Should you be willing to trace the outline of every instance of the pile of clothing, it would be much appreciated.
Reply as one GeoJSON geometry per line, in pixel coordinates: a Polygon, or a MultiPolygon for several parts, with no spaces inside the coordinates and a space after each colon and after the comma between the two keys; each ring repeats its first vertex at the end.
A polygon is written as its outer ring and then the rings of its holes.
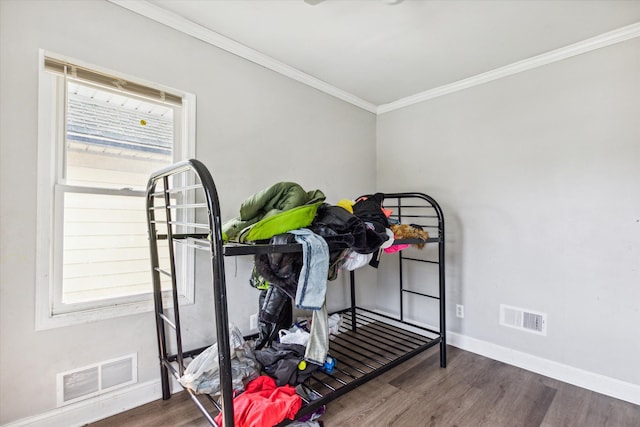
{"type": "MultiPolygon", "coordinates": [[[[282,354],[283,348],[274,348],[272,344],[278,344],[277,331],[289,329],[292,324],[292,300],[298,309],[313,310],[310,333],[302,359],[316,366],[322,366],[327,356],[328,344],[328,319],[325,301],[327,281],[336,279],[339,269],[353,270],[366,265],[377,266],[381,250],[394,251],[402,248],[392,246],[395,237],[389,217],[391,212],[383,208],[384,195],[380,193],[361,198],[355,201],[342,200],[335,205],[324,203],[326,195],[320,190],[305,191],[299,184],[288,182],[279,182],[249,197],[241,204],[239,216],[225,223],[222,228],[224,238],[229,241],[248,242],[268,242],[274,245],[298,243],[302,245],[302,252],[256,254],[254,268],[250,282],[261,291],[259,298],[259,337],[256,343],[256,351],[270,348],[274,353],[282,354]]],[[[299,354],[300,348],[287,349],[290,354],[299,354]]],[[[306,373],[300,372],[300,377],[304,378],[306,373]]]]}
{"type": "MultiPolygon", "coordinates": [[[[292,419],[302,403],[294,388],[318,370],[327,369],[327,361],[336,362],[328,354],[330,333],[337,333],[341,319],[338,315],[328,316],[325,298],[327,281],[335,280],[340,269],[354,270],[365,265],[377,266],[378,258],[382,250],[393,251],[402,249],[393,245],[395,237],[389,217],[391,212],[383,208],[383,194],[379,193],[353,201],[343,200],[334,205],[325,203],[325,194],[319,190],[306,191],[296,183],[280,182],[255,194],[242,203],[239,216],[222,225],[223,239],[227,241],[269,243],[275,245],[300,243],[303,252],[267,253],[256,255],[250,283],[259,290],[259,337],[254,343],[250,356],[244,341],[236,339],[239,332],[234,329],[231,335],[236,362],[234,374],[234,389],[239,392],[246,383],[245,390],[234,399],[234,411],[237,425],[273,425],[287,418],[292,419]],[[293,324],[293,303],[297,309],[312,310],[311,320],[293,324]],[[259,363],[267,376],[258,376],[256,367],[259,363]],[[246,424],[246,420],[254,420],[255,424],[246,424]]],[[[200,392],[209,392],[202,386],[218,388],[219,384],[212,382],[208,375],[196,379],[195,374],[215,372],[218,363],[214,356],[218,349],[211,348],[202,354],[214,368],[205,368],[201,362],[193,364],[194,376],[180,379],[200,392]]]]}
{"type": "MultiPolygon", "coordinates": [[[[267,371],[270,375],[260,375],[261,365],[256,358],[250,341],[245,341],[239,329],[234,325],[229,325],[229,342],[231,350],[232,386],[235,397],[233,401],[235,426],[270,427],[278,424],[286,418],[293,420],[302,405],[302,394],[308,401],[316,398],[287,383],[302,381],[307,377],[293,378],[277,381],[272,378],[282,374],[267,371]]],[[[198,394],[216,395],[220,393],[220,382],[218,352],[217,342],[203,351],[190,362],[184,373],[178,380],[182,385],[198,394]]],[[[323,406],[292,425],[303,427],[320,426],[315,420],[325,412],[323,406]]],[[[216,418],[217,425],[222,425],[222,412],[216,418]]],[[[299,355],[304,353],[304,346],[298,346],[299,355]]],[[[296,367],[287,375],[295,374],[296,367]]],[[[287,367],[283,363],[283,369],[287,367]]]]}

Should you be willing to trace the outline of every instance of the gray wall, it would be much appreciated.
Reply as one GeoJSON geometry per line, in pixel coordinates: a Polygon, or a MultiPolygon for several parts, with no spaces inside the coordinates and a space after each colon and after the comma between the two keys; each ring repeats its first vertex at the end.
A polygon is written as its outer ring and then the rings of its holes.
{"type": "MultiPolygon", "coordinates": [[[[34,1],[0,0],[0,340],[0,424],[52,410],[55,406],[55,373],[135,352],[139,355],[139,383],[157,380],[156,344],[151,313],[38,332],[34,331],[38,48],[48,50],[197,94],[197,157],[210,167],[219,189],[224,218],[234,216],[243,198],[274,182],[285,179],[325,191],[331,202],[376,190],[428,192],[443,204],[447,221],[449,307],[462,302],[467,312],[462,322],[449,313],[450,329],[460,334],[640,385],[637,366],[639,313],[640,169],[640,104],[640,43],[637,39],[379,116],[376,116],[104,1],[34,1]],[[498,305],[504,303],[549,313],[549,336],[541,337],[498,326],[498,305]]],[[[255,293],[246,283],[251,259],[241,258],[227,261],[230,301],[247,301],[232,305],[231,319],[246,331],[248,315],[255,312],[255,293]]],[[[200,282],[196,297],[199,304],[189,308],[185,317],[199,321],[190,330],[193,341],[206,342],[212,333],[205,280],[200,282]]],[[[342,280],[330,286],[329,303],[335,309],[348,297],[342,280]]],[[[394,298],[381,284],[380,292],[363,291],[360,300],[378,297],[382,309],[394,298]]]]}
{"type": "MultiPolygon", "coordinates": [[[[158,379],[154,321],[151,313],[38,332],[34,330],[36,224],[38,48],[44,49],[150,81],[194,93],[197,97],[197,155],[211,170],[218,187],[225,219],[236,215],[240,202],[251,194],[281,179],[299,182],[304,188],[321,188],[332,202],[371,191],[375,183],[375,116],[339,100],[104,1],[29,1],[1,0],[0,5],[0,137],[1,241],[2,259],[0,298],[0,367],[2,379],[0,391],[0,424],[55,409],[55,374],[137,351],[140,383],[158,379]]],[[[237,276],[233,261],[228,261],[230,296],[236,302],[231,310],[232,319],[245,331],[248,327],[248,315],[256,311],[257,295],[247,282],[250,259],[239,259],[237,276]]],[[[206,299],[207,286],[197,289],[196,300],[207,305],[190,307],[186,317],[199,319],[189,330],[196,341],[204,341],[211,336],[212,327],[206,322],[210,304],[206,299]]],[[[344,303],[341,282],[331,286],[329,300],[334,307],[344,303]]]]}
{"type": "Polygon", "coordinates": [[[378,161],[378,190],[414,189],[431,195],[443,205],[448,230],[447,239],[449,329],[466,336],[635,384],[640,384],[638,327],[640,312],[640,39],[636,39],[378,116],[377,127],[378,161]],[[548,313],[548,333],[545,337],[498,326],[500,303],[548,313]],[[456,303],[465,305],[465,319],[456,319],[453,310],[456,303]]]}

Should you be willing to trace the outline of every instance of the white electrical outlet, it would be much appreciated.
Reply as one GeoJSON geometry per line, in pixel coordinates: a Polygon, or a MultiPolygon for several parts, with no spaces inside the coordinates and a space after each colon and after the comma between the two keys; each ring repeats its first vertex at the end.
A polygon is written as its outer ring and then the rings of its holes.
{"type": "Polygon", "coordinates": [[[258,328],[258,313],[256,313],[249,316],[249,328],[252,330],[254,330],[258,328]]]}
{"type": "Polygon", "coordinates": [[[456,307],[456,317],[460,318],[464,318],[464,306],[460,304],[457,304],[456,307]]]}

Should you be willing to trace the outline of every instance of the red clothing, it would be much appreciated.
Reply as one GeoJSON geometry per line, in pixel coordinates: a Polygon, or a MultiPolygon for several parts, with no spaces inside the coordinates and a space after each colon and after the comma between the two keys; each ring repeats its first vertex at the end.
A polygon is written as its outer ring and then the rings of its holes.
{"type": "MultiPolygon", "coordinates": [[[[296,388],[289,385],[277,387],[274,379],[267,376],[261,376],[247,384],[245,392],[236,397],[233,402],[234,412],[234,422],[236,427],[273,427],[286,418],[293,419],[302,405],[302,400],[296,393],[296,388]]],[[[214,419],[218,425],[222,426],[222,413],[214,419]]]]}

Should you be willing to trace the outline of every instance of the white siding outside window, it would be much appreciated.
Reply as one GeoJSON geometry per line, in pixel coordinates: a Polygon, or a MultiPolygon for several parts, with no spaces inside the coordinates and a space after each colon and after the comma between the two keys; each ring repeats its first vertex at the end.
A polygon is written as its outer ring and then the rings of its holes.
{"type": "MultiPolygon", "coordinates": [[[[165,91],[84,66],[43,55],[45,66],[41,72],[39,158],[39,229],[39,271],[37,328],[45,328],[150,310],[152,290],[145,208],[145,191],[148,178],[152,172],[185,158],[193,157],[193,97],[175,92],[165,99],[165,91]],[[46,221],[46,212],[52,220],[46,221]]],[[[191,269],[183,268],[178,278],[182,300],[191,303],[193,296],[193,275],[191,269]]],[[[176,252],[184,256],[185,266],[190,263],[190,249],[177,247],[176,252]]]]}

